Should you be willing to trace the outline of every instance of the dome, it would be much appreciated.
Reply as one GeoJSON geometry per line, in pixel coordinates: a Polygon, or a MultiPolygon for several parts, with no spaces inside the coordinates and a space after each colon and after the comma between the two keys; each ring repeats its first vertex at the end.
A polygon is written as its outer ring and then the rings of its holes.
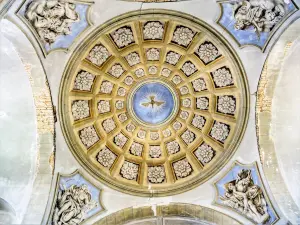
{"type": "Polygon", "coordinates": [[[199,185],[218,172],[227,162],[235,151],[243,135],[248,113],[248,88],[243,69],[237,56],[225,39],[207,24],[190,16],[164,10],[145,10],[140,13],[134,12],[115,18],[97,29],[85,39],[69,60],[60,86],[60,110],[61,122],[64,134],[71,151],[84,168],[97,179],[118,190],[131,194],[145,196],[163,196],[183,192],[199,185]]]}

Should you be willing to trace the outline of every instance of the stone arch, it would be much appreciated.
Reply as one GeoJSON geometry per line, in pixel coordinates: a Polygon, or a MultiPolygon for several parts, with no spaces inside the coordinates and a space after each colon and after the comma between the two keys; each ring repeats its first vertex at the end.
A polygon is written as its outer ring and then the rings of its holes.
{"type": "Polygon", "coordinates": [[[145,222],[150,219],[152,219],[151,224],[158,224],[163,225],[165,220],[174,218],[181,219],[185,221],[196,222],[192,224],[200,224],[233,225],[241,225],[242,223],[236,220],[231,217],[213,209],[198,205],[189,204],[181,203],[172,203],[168,205],[148,206],[136,208],[132,207],[123,209],[107,216],[94,223],[94,225],[125,225],[134,224],[131,222],[138,221],[145,222]]]}

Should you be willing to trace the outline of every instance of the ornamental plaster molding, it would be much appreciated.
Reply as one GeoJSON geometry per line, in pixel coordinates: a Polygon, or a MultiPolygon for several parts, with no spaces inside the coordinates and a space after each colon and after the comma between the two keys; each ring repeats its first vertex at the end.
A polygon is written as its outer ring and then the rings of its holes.
{"type": "Polygon", "coordinates": [[[90,8],[93,3],[92,1],[62,0],[49,0],[51,1],[43,0],[39,1],[33,0],[23,0],[23,2],[15,13],[31,31],[39,45],[44,57],[54,51],[61,51],[68,52],[84,32],[90,28],[92,24],[89,18],[90,16],[90,8]]]}
{"type": "Polygon", "coordinates": [[[250,0],[232,1],[224,0],[216,0],[220,7],[220,16],[216,22],[235,40],[240,47],[253,46],[258,47],[264,53],[269,43],[275,34],[289,17],[291,17],[298,9],[298,7],[293,0],[262,0],[264,1],[250,0]]]}
{"type": "Polygon", "coordinates": [[[83,176],[79,170],[77,170],[70,174],[62,174],[58,173],[56,183],[54,195],[51,206],[51,211],[48,218],[47,223],[49,225],[57,225],[65,223],[68,224],[76,224],[80,225],[101,214],[106,211],[105,207],[103,205],[102,200],[102,196],[103,190],[83,176]]]}
{"type": "Polygon", "coordinates": [[[223,176],[217,180],[214,184],[216,191],[215,199],[213,203],[216,205],[224,207],[234,211],[245,217],[257,225],[268,224],[272,225],[279,221],[280,218],[274,208],[270,200],[263,183],[258,166],[257,162],[250,164],[243,164],[235,161],[229,169],[225,172],[223,176]]]}

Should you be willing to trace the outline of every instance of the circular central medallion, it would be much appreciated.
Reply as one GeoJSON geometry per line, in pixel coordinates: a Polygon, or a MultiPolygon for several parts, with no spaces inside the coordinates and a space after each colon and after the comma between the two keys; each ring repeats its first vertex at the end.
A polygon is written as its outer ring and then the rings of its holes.
{"type": "Polygon", "coordinates": [[[129,97],[128,110],[136,121],[144,126],[149,127],[160,126],[167,123],[175,117],[178,110],[179,105],[176,96],[177,96],[175,90],[168,84],[164,81],[156,79],[154,80],[146,80],[137,84],[131,93],[129,97]]]}

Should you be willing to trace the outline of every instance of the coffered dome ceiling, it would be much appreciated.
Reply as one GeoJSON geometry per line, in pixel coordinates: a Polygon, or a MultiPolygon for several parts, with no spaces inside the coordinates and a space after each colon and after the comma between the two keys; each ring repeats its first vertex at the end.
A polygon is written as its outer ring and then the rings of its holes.
{"type": "Polygon", "coordinates": [[[188,190],[202,183],[221,169],[234,153],[243,135],[248,113],[248,88],[243,69],[233,50],[221,36],[205,23],[189,16],[169,11],[151,10],[131,13],[116,18],[95,30],[82,44],[72,56],[65,71],[60,90],[60,114],[63,131],[70,148],[77,159],[88,172],[101,181],[118,190],[136,195],[152,195],[159,196],[175,194],[188,190]]]}

